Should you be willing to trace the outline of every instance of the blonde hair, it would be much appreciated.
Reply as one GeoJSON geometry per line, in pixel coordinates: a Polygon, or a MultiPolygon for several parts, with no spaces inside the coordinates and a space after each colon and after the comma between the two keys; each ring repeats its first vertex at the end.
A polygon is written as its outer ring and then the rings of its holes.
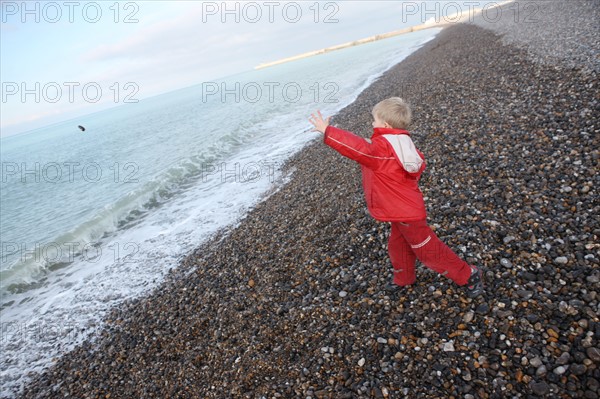
{"type": "Polygon", "coordinates": [[[400,97],[391,97],[380,102],[375,105],[372,112],[382,121],[388,123],[392,128],[399,129],[407,129],[410,124],[412,113],[409,104],[400,97]]]}

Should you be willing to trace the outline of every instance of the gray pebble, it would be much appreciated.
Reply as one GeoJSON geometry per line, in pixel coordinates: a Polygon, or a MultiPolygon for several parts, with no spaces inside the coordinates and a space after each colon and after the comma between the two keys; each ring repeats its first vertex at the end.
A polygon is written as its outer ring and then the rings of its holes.
{"type": "Polygon", "coordinates": [[[554,262],[557,264],[563,265],[568,263],[568,258],[563,256],[555,258],[554,262]]]}
{"type": "Polygon", "coordinates": [[[586,370],[587,372],[587,368],[585,365],[581,364],[572,364],[570,367],[570,372],[575,375],[579,376],[585,374],[586,370]]]}
{"type": "Polygon", "coordinates": [[[532,366],[536,368],[540,367],[543,363],[541,359],[537,356],[535,357],[528,362],[532,365],[532,366]]]}
{"type": "Polygon", "coordinates": [[[524,300],[528,300],[529,299],[533,296],[533,292],[532,291],[524,290],[517,290],[516,292],[519,297],[524,300]]]}
{"type": "Polygon", "coordinates": [[[596,347],[590,347],[586,349],[586,353],[589,358],[593,361],[597,363],[600,363],[600,350],[596,347]]]}
{"type": "Polygon", "coordinates": [[[533,381],[530,383],[530,387],[532,391],[535,395],[542,396],[547,394],[551,391],[547,383],[543,381],[541,382],[537,382],[533,381]]]}
{"type": "Polygon", "coordinates": [[[598,283],[600,281],[600,277],[597,275],[586,276],[586,281],[592,284],[598,283]]]}
{"type": "Polygon", "coordinates": [[[503,242],[504,244],[508,244],[516,239],[514,236],[507,236],[503,238],[503,242]]]}
{"type": "Polygon", "coordinates": [[[536,376],[542,376],[546,375],[547,371],[547,369],[545,365],[540,365],[536,370],[536,376]]]}
{"type": "Polygon", "coordinates": [[[561,354],[561,355],[556,361],[557,364],[560,365],[566,365],[570,360],[570,354],[567,352],[565,352],[561,354]]]}
{"type": "Polygon", "coordinates": [[[476,313],[484,315],[488,313],[490,309],[489,305],[486,303],[480,303],[482,304],[478,305],[475,311],[476,313]]]}

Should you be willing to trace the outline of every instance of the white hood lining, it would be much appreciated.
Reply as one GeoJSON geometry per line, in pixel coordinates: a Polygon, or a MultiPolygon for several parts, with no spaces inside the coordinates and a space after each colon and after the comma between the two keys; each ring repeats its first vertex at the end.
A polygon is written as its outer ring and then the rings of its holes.
{"type": "Polygon", "coordinates": [[[423,160],[418,153],[416,148],[410,136],[402,134],[403,135],[392,134],[394,135],[382,135],[391,145],[398,159],[406,171],[410,173],[418,173],[423,163],[423,160]]]}

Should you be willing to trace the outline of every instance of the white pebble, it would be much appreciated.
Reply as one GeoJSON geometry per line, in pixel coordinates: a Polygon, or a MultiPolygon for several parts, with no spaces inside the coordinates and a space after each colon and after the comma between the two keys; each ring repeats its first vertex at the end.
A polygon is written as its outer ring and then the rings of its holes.
{"type": "Polygon", "coordinates": [[[554,370],[554,374],[559,375],[560,375],[564,374],[566,370],[565,367],[561,366],[560,366],[555,369],[554,370]]]}
{"type": "Polygon", "coordinates": [[[446,352],[451,352],[455,351],[455,348],[453,344],[453,341],[448,342],[444,343],[443,347],[443,351],[446,352]]]}
{"type": "Polygon", "coordinates": [[[470,323],[473,320],[474,316],[474,312],[472,311],[468,311],[463,317],[463,321],[466,323],[470,323]]]}

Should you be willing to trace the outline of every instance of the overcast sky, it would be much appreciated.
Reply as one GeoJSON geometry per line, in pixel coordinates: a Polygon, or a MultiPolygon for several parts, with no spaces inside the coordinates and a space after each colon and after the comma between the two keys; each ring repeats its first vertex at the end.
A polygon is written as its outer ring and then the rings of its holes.
{"type": "Polygon", "coordinates": [[[258,64],[423,23],[428,19],[483,6],[493,1],[255,1],[114,1],[1,1],[0,72],[2,90],[0,129],[3,137],[123,104],[125,100],[137,100],[252,69],[258,64]]]}

